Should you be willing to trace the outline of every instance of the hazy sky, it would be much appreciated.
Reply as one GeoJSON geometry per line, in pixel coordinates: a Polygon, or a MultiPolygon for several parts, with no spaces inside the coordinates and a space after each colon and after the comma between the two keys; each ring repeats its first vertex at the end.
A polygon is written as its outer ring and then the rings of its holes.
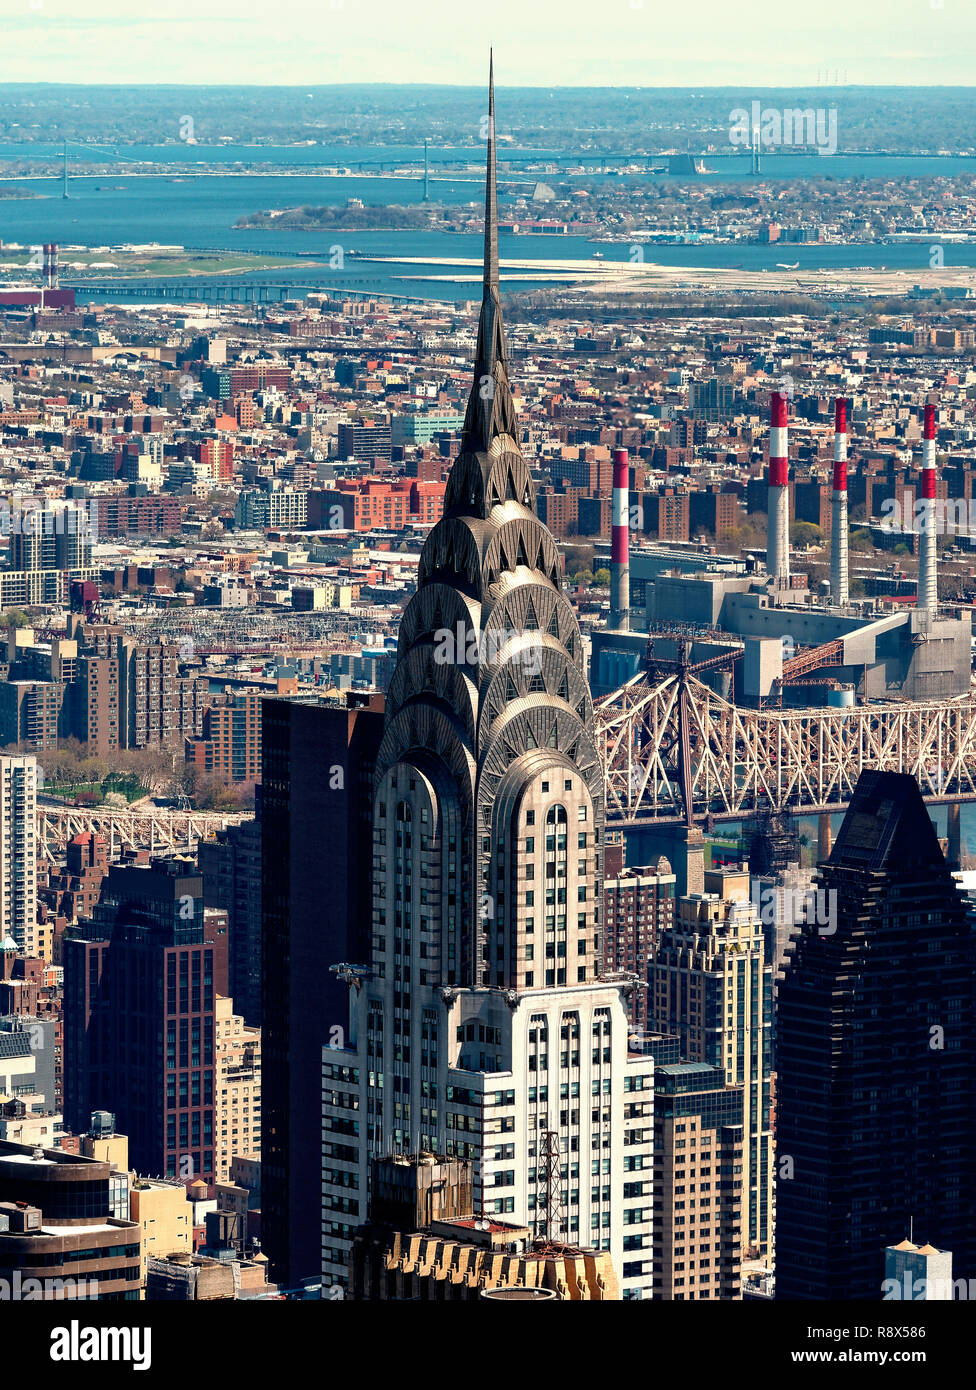
{"type": "Polygon", "coordinates": [[[763,0],[503,0],[206,0],[0,0],[0,81],[324,84],[357,81],[479,84],[484,81],[487,48],[494,43],[499,85],[814,86],[825,68],[856,84],[967,85],[976,82],[976,0],[808,0],[777,5],[763,0]]]}

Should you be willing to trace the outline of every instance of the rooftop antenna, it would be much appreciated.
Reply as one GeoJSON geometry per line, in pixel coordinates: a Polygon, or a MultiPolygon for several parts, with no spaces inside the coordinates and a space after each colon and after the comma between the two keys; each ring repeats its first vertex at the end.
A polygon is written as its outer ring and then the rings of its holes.
{"type": "Polygon", "coordinates": [[[63,144],[63,190],[62,195],[63,199],[69,199],[68,182],[68,143],[65,137],[63,144]]]}
{"type": "Polygon", "coordinates": [[[539,1197],[539,1203],[545,1212],[543,1236],[547,1242],[555,1242],[562,1233],[565,1218],[560,1199],[560,1177],[559,1170],[560,1148],[558,1131],[546,1129],[539,1133],[539,1164],[542,1174],[542,1192],[539,1197]]]}

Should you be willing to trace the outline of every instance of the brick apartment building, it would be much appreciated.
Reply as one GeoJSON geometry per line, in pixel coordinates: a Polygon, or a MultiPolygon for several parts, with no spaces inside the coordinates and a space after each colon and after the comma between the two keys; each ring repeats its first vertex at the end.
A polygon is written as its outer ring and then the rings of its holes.
{"type": "Polygon", "coordinates": [[[215,1167],[215,995],[227,992],[227,939],[218,914],[205,918],[201,877],[190,863],[177,860],[154,860],[149,866],[119,865],[111,867],[92,917],[69,928],[62,943],[64,974],[64,1110],[66,1123],[78,1133],[87,1130],[92,1110],[105,1109],[116,1115],[118,1131],[128,1134],[132,1167],[144,1173],[212,1181],[215,1167]]]}
{"type": "Polygon", "coordinates": [[[204,711],[201,737],[187,740],[185,746],[185,760],[202,771],[218,775],[230,781],[243,782],[258,781],[261,775],[261,692],[228,693],[204,711]]]}
{"type": "Polygon", "coordinates": [[[686,492],[679,492],[672,488],[666,488],[659,492],[644,493],[644,533],[663,541],[687,541],[690,536],[690,495],[686,492]]]}
{"type": "Polygon", "coordinates": [[[100,539],[124,537],[132,535],[147,536],[180,534],[182,519],[181,507],[177,498],[171,495],[122,495],[92,498],[96,536],[100,539]]]}
{"type": "Polygon", "coordinates": [[[339,424],[337,441],[338,457],[342,459],[355,459],[369,461],[380,459],[389,462],[392,456],[392,427],[390,423],[352,423],[344,422],[339,424]]]}
{"type": "Polygon", "coordinates": [[[398,530],[411,523],[435,523],[443,513],[446,483],[434,481],[421,482],[416,479],[402,479],[388,482],[377,479],[341,480],[333,488],[310,492],[308,502],[308,522],[310,529],[346,529],[358,531],[368,531],[373,529],[398,530]]]}
{"type": "MultiPolygon", "coordinates": [[[[653,868],[621,868],[610,876],[614,858],[611,847],[607,845],[607,876],[604,883],[604,956],[607,970],[638,974],[645,985],[659,937],[674,924],[676,878],[667,860],[662,857],[653,868]]],[[[647,1032],[649,1018],[647,987],[639,987],[632,992],[629,1003],[630,1020],[636,1031],[647,1032]]]]}

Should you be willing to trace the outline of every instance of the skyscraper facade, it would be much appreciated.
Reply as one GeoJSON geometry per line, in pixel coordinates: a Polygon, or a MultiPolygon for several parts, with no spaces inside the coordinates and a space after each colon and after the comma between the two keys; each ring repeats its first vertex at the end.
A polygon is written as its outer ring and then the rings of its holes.
{"type": "Polygon", "coordinates": [[[446,488],[444,515],[424,544],[416,592],[405,610],[377,762],[373,809],[372,943],[368,962],[347,972],[353,1002],[349,1046],[323,1052],[323,1281],[344,1283],[354,1229],[368,1216],[370,1157],[421,1150],[472,1161],[474,1210],[524,1223],[533,1235],[608,1250],[621,1273],[623,1297],[650,1296],[651,1272],[638,1253],[650,1246],[653,1058],[629,1055],[623,981],[603,977],[603,782],[578,624],[560,585],[559,552],[535,511],[532,477],[520,450],[499,298],[493,90],[489,99],[484,281],[473,383],[459,453],[446,488]],[[647,1198],[625,1199],[625,1184],[647,1169],[647,1198]],[[625,1232],[636,1258],[624,1263],[625,1232]]]}
{"type": "Polygon", "coordinates": [[[33,755],[2,755],[0,759],[0,940],[10,938],[25,955],[38,955],[37,925],[36,812],[37,764],[33,755]]]}
{"type": "Polygon", "coordinates": [[[654,1133],[654,1240],[653,1244],[654,1298],[667,1301],[734,1299],[741,1298],[743,1187],[743,1086],[728,1086],[722,1069],[703,1063],[660,1064],[655,1071],[654,1133]]]}
{"type": "Polygon", "coordinates": [[[216,1061],[215,1084],[215,1182],[229,1183],[232,1160],[235,1156],[261,1154],[261,1038],[259,1030],[247,1026],[243,1017],[234,1011],[234,1000],[218,995],[215,1002],[215,1047],[216,1061]]]}
{"type": "Polygon", "coordinates": [[[777,1299],[882,1299],[886,1248],[900,1243],[912,1228],[938,1249],[952,1251],[956,1275],[971,1279],[976,1272],[976,1174],[974,1167],[976,1096],[976,945],[969,914],[952,878],[915,779],[905,773],[862,772],[829,861],[821,871],[821,893],[837,895],[828,923],[806,922],[788,951],[786,972],[777,992],[777,1299]]]}
{"type": "Polygon", "coordinates": [[[365,959],[369,951],[373,777],[383,726],[383,697],[348,694],[341,705],[327,706],[318,701],[266,699],[263,709],[263,770],[260,844],[262,1080],[262,1241],[276,1278],[289,1287],[319,1275],[322,1237],[313,1215],[320,1185],[322,1120],[319,1110],[322,1046],[330,1042],[344,1045],[348,1037],[348,989],[329,969],[336,963],[365,959]]]}
{"type": "Polygon", "coordinates": [[[604,967],[640,976],[640,986],[630,995],[629,1008],[632,1025],[637,1033],[646,1032],[648,1027],[648,998],[646,985],[657,942],[662,934],[674,924],[675,877],[667,860],[662,856],[653,868],[627,868],[611,874],[608,866],[604,887],[605,920],[604,943],[604,967]]]}
{"type": "Polygon", "coordinates": [[[750,878],[745,867],[705,871],[703,894],[690,894],[678,900],[678,917],[673,929],[662,934],[651,971],[650,1007],[657,1028],[680,1037],[683,1061],[719,1067],[728,1086],[742,1086],[742,1196],[743,1204],[742,1241],[745,1252],[769,1253],[773,1232],[773,1146],[771,1112],[772,1049],[772,971],[765,958],[765,944],[759,912],[750,899],[750,878]]]}
{"type": "Polygon", "coordinates": [[[115,1115],[118,1129],[128,1135],[132,1165],[145,1174],[212,1181],[215,1171],[215,994],[226,989],[226,941],[207,940],[201,879],[190,864],[177,860],[157,860],[147,867],[116,865],[108,872],[93,918],[68,929],[61,946],[64,966],[64,1105],[66,1121],[76,1133],[86,1131],[93,1110],[106,1109],[115,1115]]]}
{"type": "Polygon", "coordinates": [[[228,917],[229,961],[229,988],[235,1007],[248,1024],[257,1028],[261,1020],[261,934],[262,926],[261,787],[257,784],[255,817],[217,831],[212,838],[198,845],[198,863],[202,877],[205,907],[225,909],[228,917]]]}

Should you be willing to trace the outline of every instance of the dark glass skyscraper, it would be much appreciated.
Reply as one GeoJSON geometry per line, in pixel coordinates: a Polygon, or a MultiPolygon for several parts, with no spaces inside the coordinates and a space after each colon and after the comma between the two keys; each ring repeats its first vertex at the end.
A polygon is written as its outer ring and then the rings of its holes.
{"type": "Polygon", "coordinates": [[[372,792],[376,753],[383,729],[383,696],[347,695],[344,705],[327,706],[318,701],[269,699],[263,704],[262,870],[262,1239],[277,1279],[288,1286],[319,1272],[321,1239],[318,1217],[322,1124],[319,1102],[323,1046],[345,1042],[348,1019],[348,989],[330,970],[336,963],[366,959],[369,951],[369,888],[372,860],[372,792]]]}
{"type": "Polygon", "coordinates": [[[226,991],[226,937],[207,939],[201,879],[191,864],[177,860],[156,860],[148,867],[116,865],[108,872],[91,920],[83,920],[66,931],[62,947],[64,970],[64,1111],[67,1124],[76,1132],[86,1132],[94,1109],[114,1112],[118,1131],[128,1136],[130,1162],[140,1174],[212,1180],[214,1169],[214,1036],[215,994],[226,991]]]}
{"type": "Polygon", "coordinates": [[[777,1297],[785,1299],[878,1299],[882,1297],[885,1246],[904,1240],[913,1222],[915,1236],[954,1254],[954,1277],[973,1277],[976,1200],[976,946],[969,916],[948,868],[916,782],[909,775],[865,771],[861,776],[830,859],[821,873],[821,891],[828,895],[819,922],[806,924],[789,952],[778,1007],[777,1233],[777,1297]]]}

